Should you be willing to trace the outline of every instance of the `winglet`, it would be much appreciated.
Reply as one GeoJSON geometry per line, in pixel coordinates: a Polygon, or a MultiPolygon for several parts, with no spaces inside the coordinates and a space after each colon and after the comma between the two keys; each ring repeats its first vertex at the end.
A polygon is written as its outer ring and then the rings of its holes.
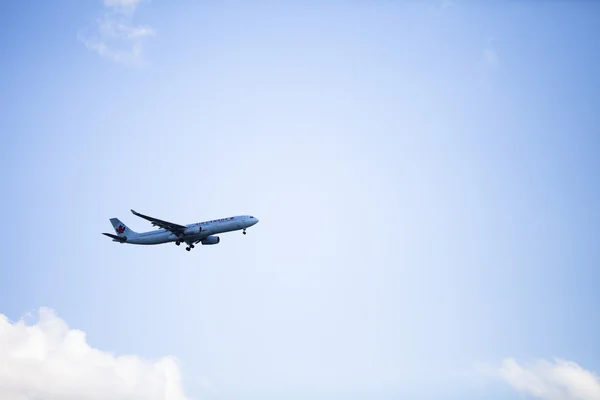
{"type": "Polygon", "coordinates": [[[148,219],[148,217],[140,213],[135,211],[136,210],[131,209],[131,212],[135,215],[141,218],[148,219]]]}

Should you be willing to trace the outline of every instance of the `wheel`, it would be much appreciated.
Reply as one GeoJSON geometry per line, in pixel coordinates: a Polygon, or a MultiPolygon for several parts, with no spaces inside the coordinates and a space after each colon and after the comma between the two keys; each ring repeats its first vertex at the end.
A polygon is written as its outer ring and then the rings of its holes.
{"type": "Polygon", "coordinates": [[[244,229],[243,234],[246,235],[246,231],[244,229]]]}
{"type": "Polygon", "coordinates": [[[186,247],[186,250],[189,251],[190,251],[190,247],[186,247]]]}
{"type": "Polygon", "coordinates": [[[192,249],[196,247],[194,245],[190,245],[191,250],[192,249]]]}
{"type": "Polygon", "coordinates": [[[180,245],[180,242],[178,241],[177,240],[175,244],[178,246],[180,245]]]}

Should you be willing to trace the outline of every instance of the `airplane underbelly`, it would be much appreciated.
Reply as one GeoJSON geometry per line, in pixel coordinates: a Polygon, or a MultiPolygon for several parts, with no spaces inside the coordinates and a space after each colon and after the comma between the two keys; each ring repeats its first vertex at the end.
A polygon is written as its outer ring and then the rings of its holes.
{"type": "Polygon", "coordinates": [[[165,233],[161,234],[151,235],[147,236],[138,238],[137,241],[138,244],[148,244],[146,245],[165,243],[171,240],[171,237],[176,239],[176,236],[170,233],[167,234],[165,233]]]}

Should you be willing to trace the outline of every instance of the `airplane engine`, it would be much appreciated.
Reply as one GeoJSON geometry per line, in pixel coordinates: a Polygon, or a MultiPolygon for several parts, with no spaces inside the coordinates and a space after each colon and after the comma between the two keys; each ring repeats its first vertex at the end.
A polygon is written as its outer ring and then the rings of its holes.
{"type": "Polygon", "coordinates": [[[184,232],[185,235],[195,235],[201,233],[202,229],[202,227],[200,226],[191,226],[193,227],[188,227],[184,232]]]}
{"type": "Polygon", "coordinates": [[[202,245],[212,245],[217,244],[220,242],[220,238],[217,236],[209,236],[207,237],[201,241],[202,245]]]}

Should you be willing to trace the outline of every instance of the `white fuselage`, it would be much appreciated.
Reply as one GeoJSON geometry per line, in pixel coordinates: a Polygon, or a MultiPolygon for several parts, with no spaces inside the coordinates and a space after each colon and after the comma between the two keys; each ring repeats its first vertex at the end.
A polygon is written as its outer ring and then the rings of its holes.
{"type": "Polygon", "coordinates": [[[258,219],[250,216],[237,216],[232,217],[186,225],[189,231],[184,236],[180,237],[169,231],[164,229],[160,229],[153,231],[139,233],[132,237],[128,237],[126,243],[144,245],[150,245],[161,244],[171,242],[189,242],[191,243],[201,241],[212,235],[239,230],[244,230],[252,226],[258,222],[258,219]]]}

